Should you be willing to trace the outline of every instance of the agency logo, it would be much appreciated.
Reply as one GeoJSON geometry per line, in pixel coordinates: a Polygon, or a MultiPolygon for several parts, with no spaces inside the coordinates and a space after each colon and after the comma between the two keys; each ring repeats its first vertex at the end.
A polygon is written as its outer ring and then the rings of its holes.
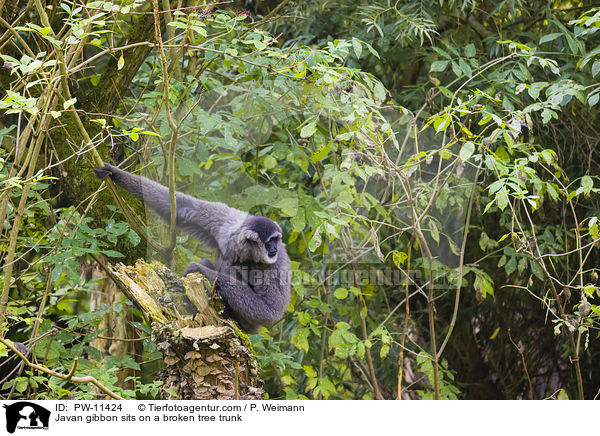
{"type": "Polygon", "coordinates": [[[16,429],[25,429],[29,430],[42,429],[48,429],[50,416],[51,412],[43,407],[31,402],[22,401],[8,405],[4,405],[6,418],[6,428],[9,433],[14,433],[16,429]]]}

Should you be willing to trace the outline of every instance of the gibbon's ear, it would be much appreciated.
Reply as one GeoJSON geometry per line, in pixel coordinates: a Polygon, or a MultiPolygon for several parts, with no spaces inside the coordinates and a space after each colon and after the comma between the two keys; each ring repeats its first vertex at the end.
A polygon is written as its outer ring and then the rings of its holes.
{"type": "Polygon", "coordinates": [[[261,242],[259,235],[254,231],[249,229],[244,229],[240,234],[240,242],[244,242],[249,241],[259,243],[261,242]]]}

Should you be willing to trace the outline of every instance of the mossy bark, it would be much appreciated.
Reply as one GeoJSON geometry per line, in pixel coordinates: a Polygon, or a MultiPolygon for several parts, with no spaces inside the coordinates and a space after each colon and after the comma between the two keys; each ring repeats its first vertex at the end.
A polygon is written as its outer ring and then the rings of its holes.
{"type": "Polygon", "coordinates": [[[129,299],[138,307],[152,326],[152,336],[163,355],[165,366],[161,376],[163,383],[161,396],[165,399],[261,399],[263,393],[256,360],[249,338],[231,321],[222,319],[218,314],[224,306],[218,297],[209,298],[213,287],[201,274],[192,274],[182,279],[174,275],[168,268],[157,262],[148,264],[140,260],[133,266],[117,265],[110,268],[109,274],[129,299]]]}

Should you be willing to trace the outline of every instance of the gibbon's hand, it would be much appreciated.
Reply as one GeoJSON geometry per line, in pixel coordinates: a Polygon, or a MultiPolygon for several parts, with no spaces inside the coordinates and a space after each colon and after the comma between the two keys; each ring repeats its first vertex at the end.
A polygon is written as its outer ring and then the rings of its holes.
{"type": "Polygon", "coordinates": [[[104,166],[100,168],[94,167],[93,170],[95,176],[100,179],[103,179],[109,176],[112,176],[113,172],[112,170],[112,166],[105,164],[104,166]]]}

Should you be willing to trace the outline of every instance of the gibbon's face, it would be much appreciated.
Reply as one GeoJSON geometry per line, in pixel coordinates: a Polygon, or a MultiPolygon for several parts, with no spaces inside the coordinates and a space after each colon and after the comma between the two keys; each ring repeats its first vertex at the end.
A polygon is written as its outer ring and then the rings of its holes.
{"type": "Polygon", "coordinates": [[[264,249],[263,262],[268,264],[272,264],[277,260],[278,246],[281,238],[281,234],[275,234],[269,238],[264,244],[264,249]]]}
{"type": "Polygon", "coordinates": [[[281,243],[281,230],[277,224],[271,220],[265,217],[251,217],[247,224],[248,233],[246,238],[249,246],[253,248],[250,250],[254,253],[250,256],[257,263],[273,264],[277,261],[277,257],[280,241],[281,243]]]}

